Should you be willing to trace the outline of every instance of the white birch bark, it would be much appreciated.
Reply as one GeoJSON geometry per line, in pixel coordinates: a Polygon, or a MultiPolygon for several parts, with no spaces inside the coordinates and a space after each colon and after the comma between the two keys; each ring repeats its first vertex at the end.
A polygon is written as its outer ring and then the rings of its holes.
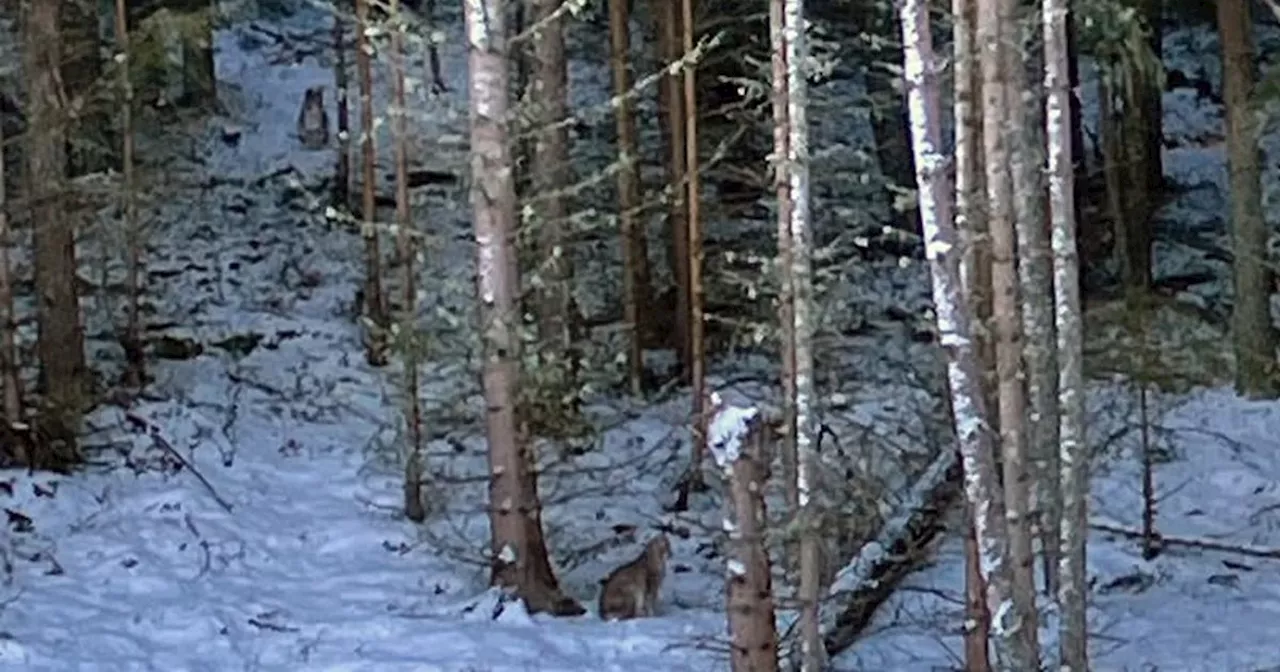
{"type": "Polygon", "coordinates": [[[800,548],[801,668],[802,672],[820,672],[827,663],[817,614],[821,592],[820,542],[815,511],[814,493],[818,423],[815,405],[813,345],[815,311],[812,272],[812,232],[810,226],[809,194],[810,190],[806,63],[808,59],[803,0],[784,0],[783,32],[787,70],[787,168],[790,200],[789,241],[791,245],[789,276],[792,293],[792,331],[795,340],[794,363],[797,462],[797,491],[802,533],[800,548]]]}
{"type": "Polygon", "coordinates": [[[1066,25],[1069,0],[1044,0],[1043,15],[1049,187],[1059,378],[1061,488],[1062,507],[1061,528],[1061,552],[1057,600],[1062,613],[1059,626],[1060,668],[1061,672],[1087,672],[1087,578],[1086,553],[1089,468],[1085,424],[1081,308],[1079,292],[1073,187],[1069,72],[1066,25]]]}
{"type": "MultiPolygon", "coordinates": [[[[1009,581],[1004,562],[1006,539],[1003,506],[996,477],[992,440],[981,390],[977,355],[971,335],[971,316],[962,291],[959,249],[952,214],[947,163],[941,152],[941,128],[939,92],[926,0],[904,0],[900,10],[904,48],[904,74],[908,91],[908,104],[920,210],[940,340],[947,356],[949,391],[951,395],[954,420],[965,476],[964,492],[974,512],[974,524],[980,556],[980,570],[986,586],[986,599],[993,614],[1008,609],[1009,581]]],[[[1009,648],[1005,642],[996,652],[1009,648]]]]}

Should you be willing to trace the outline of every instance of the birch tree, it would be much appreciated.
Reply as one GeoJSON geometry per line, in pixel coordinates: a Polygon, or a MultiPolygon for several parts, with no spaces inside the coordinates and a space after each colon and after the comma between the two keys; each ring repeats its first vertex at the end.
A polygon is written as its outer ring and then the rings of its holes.
{"type": "Polygon", "coordinates": [[[1087,574],[1086,559],[1088,484],[1088,454],[1086,446],[1083,367],[1083,345],[1075,216],[1071,99],[1067,19],[1069,0],[1043,0],[1043,16],[1049,192],[1059,386],[1061,486],[1062,516],[1057,600],[1062,614],[1059,623],[1060,669],[1064,672],[1087,672],[1087,574]]]}
{"type": "Polygon", "coordinates": [[[1231,224],[1234,258],[1233,269],[1235,294],[1232,310],[1232,330],[1236,362],[1236,389],[1240,395],[1252,398],[1271,398],[1278,395],[1275,364],[1277,341],[1270,314],[1271,280],[1264,253],[1267,241],[1267,231],[1262,205],[1258,118],[1253,106],[1254,53],[1249,3],[1244,0],[1220,0],[1217,4],[1217,16],[1222,52],[1222,78],[1226,117],[1231,203],[1231,224]]]}
{"type": "Polygon", "coordinates": [[[482,388],[486,403],[486,429],[490,477],[489,490],[491,582],[520,596],[531,612],[545,611],[560,615],[579,615],[586,610],[562,593],[550,565],[541,525],[541,504],[538,497],[535,461],[517,418],[521,354],[518,301],[520,282],[514,238],[517,214],[508,122],[510,101],[504,3],[500,0],[465,0],[464,15],[468,49],[471,167],[470,200],[477,254],[477,293],[483,354],[482,388]]]}
{"type": "MultiPolygon", "coordinates": [[[[904,66],[919,205],[940,341],[947,358],[948,386],[965,479],[965,497],[974,512],[974,529],[980,557],[979,567],[986,590],[986,603],[994,614],[1008,608],[1010,584],[1004,558],[1007,541],[1002,498],[996,476],[992,437],[987,423],[976,348],[972,337],[970,306],[966,303],[961,280],[961,256],[954,224],[947,161],[942,152],[941,115],[937,73],[927,3],[923,0],[904,0],[900,10],[904,51],[904,66]]],[[[997,629],[997,658],[1006,670],[1026,671],[1022,661],[1008,655],[1017,651],[1017,632],[997,629]]]]}

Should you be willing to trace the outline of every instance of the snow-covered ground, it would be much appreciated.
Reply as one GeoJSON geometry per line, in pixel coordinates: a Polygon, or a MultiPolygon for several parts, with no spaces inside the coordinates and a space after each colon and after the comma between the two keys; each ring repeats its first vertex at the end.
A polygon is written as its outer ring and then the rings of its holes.
{"type": "MultiPolygon", "coordinates": [[[[548,541],[565,590],[594,611],[596,583],[610,567],[634,554],[658,524],[671,528],[674,552],[660,617],[620,623],[530,616],[486,590],[483,441],[467,324],[471,252],[462,187],[429,188],[414,197],[427,236],[424,326],[432,339],[421,389],[429,437],[429,523],[417,526],[399,516],[398,375],[366,366],[351,311],[360,276],[360,238],[348,225],[324,217],[332,152],[303,152],[291,136],[298,102],[307,86],[333,84],[325,18],[311,9],[289,19],[235,24],[217,35],[217,71],[226,118],[186,120],[143,145],[150,214],[149,301],[154,335],[204,347],[200,356],[157,360],[149,398],[130,408],[104,407],[90,418],[93,467],[73,476],[0,472],[0,499],[8,518],[1,548],[12,570],[0,592],[0,670],[182,670],[699,671],[724,669],[723,563],[712,542],[719,528],[716,499],[703,497],[686,515],[662,513],[684,461],[686,396],[647,406],[600,397],[587,410],[598,431],[588,440],[540,446],[548,541]]],[[[1280,607],[1274,560],[1171,546],[1155,561],[1143,561],[1135,542],[1098,533],[1091,538],[1095,670],[1280,670],[1270,626],[1280,607]]],[[[895,261],[847,268],[829,329],[851,333],[825,344],[825,374],[838,453],[862,472],[899,472],[881,487],[888,502],[936,452],[934,354],[883,317],[887,306],[915,308],[926,294],[919,265],[895,261]]],[[[1280,409],[1211,388],[1182,396],[1153,395],[1151,417],[1163,458],[1157,472],[1161,532],[1256,548],[1280,547],[1280,409]]],[[[881,611],[870,631],[837,661],[838,668],[911,672],[954,668],[959,663],[962,577],[958,544],[947,540],[881,611]]],[[[1094,487],[1096,523],[1133,526],[1140,513],[1133,394],[1122,386],[1102,381],[1090,401],[1099,468],[1094,487]]],[[[465,170],[465,61],[456,22],[441,52],[451,91],[438,98],[415,92],[414,165],[461,175],[465,170]]],[[[718,361],[714,371],[738,395],[768,403],[770,370],[743,356],[718,361]]],[[[1224,182],[1220,148],[1167,152],[1170,175],[1207,175],[1220,205],[1224,182]]],[[[857,146],[824,153],[816,181],[846,182],[857,146]]],[[[575,65],[576,103],[599,102],[608,71],[575,65]]],[[[818,184],[820,218],[866,217],[866,208],[851,209],[834,186],[818,184]]],[[[866,142],[865,131],[843,133],[829,111],[814,118],[817,143],[866,142]]],[[[1218,119],[1171,92],[1168,119],[1218,119]]],[[[101,227],[87,229],[82,247],[89,258],[104,240],[101,227]]],[[[91,334],[101,330],[102,314],[90,311],[91,334]]],[[[385,150],[379,175],[391,172],[385,150]]],[[[1218,206],[1190,205],[1200,215],[1218,206]]]]}

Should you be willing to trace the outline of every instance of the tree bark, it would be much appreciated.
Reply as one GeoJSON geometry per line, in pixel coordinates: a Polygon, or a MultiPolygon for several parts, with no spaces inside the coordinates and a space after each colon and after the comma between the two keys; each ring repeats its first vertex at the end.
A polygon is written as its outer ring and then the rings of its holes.
{"type": "MultiPolygon", "coordinates": [[[[27,79],[28,113],[27,173],[33,220],[39,224],[34,228],[35,284],[37,293],[38,343],[46,421],[63,446],[61,457],[72,459],[78,454],[74,443],[85,398],[83,386],[86,368],[77,283],[76,253],[73,221],[65,214],[67,114],[64,104],[66,97],[60,83],[59,67],[63,63],[60,24],[61,2],[25,2],[26,15],[23,24],[24,46],[23,70],[27,79]]],[[[54,455],[53,462],[62,462],[61,458],[54,455]]]]}
{"type": "MultiPolygon", "coordinates": [[[[705,356],[702,273],[703,257],[700,209],[701,202],[698,139],[698,113],[695,63],[690,63],[685,66],[683,79],[686,170],[685,211],[687,215],[688,343],[688,371],[691,389],[693,426],[692,441],[692,462],[686,483],[690,490],[697,491],[704,487],[701,471],[707,446],[707,419],[705,407],[705,356]]],[[[693,0],[681,0],[682,55],[692,54],[694,50],[694,23],[693,0]]]]}
{"type": "Polygon", "coordinates": [[[1277,341],[1270,314],[1271,273],[1264,255],[1267,244],[1267,228],[1262,208],[1262,197],[1258,121],[1253,105],[1254,80],[1252,27],[1249,4],[1244,0],[1220,0],[1217,4],[1217,18],[1222,48],[1222,76],[1226,118],[1231,201],[1231,225],[1234,260],[1233,269],[1235,295],[1232,312],[1232,330],[1236,362],[1236,390],[1242,396],[1255,399],[1276,397],[1280,392],[1276,386],[1275,365],[1277,341]]]}
{"type": "MultiPolygon", "coordinates": [[[[975,512],[975,534],[981,560],[979,567],[986,590],[986,604],[996,613],[1005,608],[1010,594],[1010,582],[1004,558],[1007,542],[1002,498],[993,455],[993,444],[981,387],[978,357],[972,337],[970,309],[964,298],[961,277],[961,255],[952,218],[951,187],[942,150],[941,115],[936,67],[927,4],[922,0],[905,0],[900,9],[904,49],[904,76],[907,88],[920,210],[940,341],[947,357],[949,390],[965,479],[965,498],[975,512]]],[[[997,653],[1017,649],[1017,633],[1002,632],[1004,639],[998,642],[997,653]]],[[[1015,664],[1006,668],[1020,672],[1029,668],[1019,668],[1015,664]]],[[[998,658],[1007,662],[1007,654],[998,658]]]]}
{"type": "Polygon", "coordinates": [[[577,399],[572,337],[573,312],[571,251],[567,246],[568,209],[565,195],[570,181],[567,125],[567,77],[563,20],[557,15],[561,0],[533,0],[535,21],[540,27],[534,33],[535,66],[531,101],[535,111],[536,127],[531,165],[531,201],[535,215],[539,253],[535,311],[539,338],[537,379],[540,391],[561,402],[556,410],[562,412],[575,404],[562,402],[577,399]]]}
{"type": "Polygon", "coordinates": [[[652,0],[652,10],[657,22],[659,56],[664,68],[668,68],[663,77],[659,101],[662,112],[661,117],[668,152],[667,173],[668,197],[669,256],[674,278],[674,309],[675,349],[682,379],[687,380],[690,364],[690,328],[689,229],[686,208],[686,110],[678,73],[671,73],[669,68],[681,58],[681,31],[680,18],[676,8],[678,0],[652,0]]]}
{"type": "Polygon", "coordinates": [[[769,558],[765,548],[765,505],[763,494],[768,476],[768,463],[764,444],[766,432],[758,411],[753,408],[723,407],[713,398],[716,416],[710,426],[712,453],[719,467],[723,469],[731,490],[725,504],[724,530],[728,531],[730,547],[726,585],[731,671],[736,672],[775,672],[778,668],[778,652],[769,558]]]}
{"type": "Polygon", "coordinates": [[[362,193],[361,228],[365,243],[365,280],[363,290],[364,314],[369,323],[366,327],[366,359],[371,366],[384,366],[387,362],[387,350],[386,335],[389,325],[387,305],[382,288],[382,260],[375,214],[376,164],[375,134],[372,95],[372,82],[371,47],[366,33],[369,27],[369,0],[355,0],[356,18],[356,61],[360,80],[361,102],[362,193]]]}
{"type": "Polygon", "coordinates": [[[543,536],[534,457],[515,412],[518,398],[520,351],[518,297],[520,282],[513,236],[516,225],[516,198],[507,120],[510,110],[510,101],[505,19],[501,0],[466,0],[464,7],[468,52],[472,186],[470,196],[477,248],[477,290],[484,347],[482,385],[487,407],[486,424],[490,466],[491,582],[515,592],[532,612],[545,611],[560,615],[577,615],[585,612],[581,605],[562,594],[550,565],[543,536]]]}
{"type": "Polygon", "coordinates": [[[1088,672],[1086,603],[1088,589],[1086,560],[1088,485],[1088,449],[1085,439],[1085,418],[1083,365],[1083,341],[1075,215],[1070,76],[1068,33],[1069,0],[1045,0],[1042,8],[1045,52],[1046,126],[1054,282],[1055,322],[1058,349],[1062,517],[1057,599],[1061,614],[1059,625],[1059,665],[1062,672],[1088,672]]]}
{"type": "Polygon", "coordinates": [[[146,364],[141,322],[142,262],[143,242],[138,213],[135,173],[133,117],[134,93],[131,75],[132,65],[129,59],[130,46],[126,0],[116,0],[114,10],[115,41],[118,55],[115,66],[119,68],[119,101],[118,106],[122,153],[121,161],[123,182],[122,189],[126,245],[126,325],[119,338],[126,360],[123,384],[133,390],[140,390],[146,383],[146,364]]]}
{"type": "Polygon", "coordinates": [[[640,316],[648,316],[651,298],[651,283],[645,227],[639,212],[641,201],[636,123],[634,115],[629,67],[629,9],[627,0],[608,0],[612,69],[615,95],[619,101],[616,112],[619,160],[618,186],[621,238],[624,268],[623,272],[624,318],[629,334],[627,365],[629,387],[632,395],[638,397],[642,394],[644,342],[640,316]]]}
{"type": "MultiPolygon", "coordinates": [[[[3,170],[0,170],[0,392],[2,400],[3,421],[9,424],[23,421],[21,377],[15,333],[17,327],[15,317],[12,270],[10,257],[11,233],[8,215],[9,202],[3,170]]],[[[11,456],[17,464],[28,464],[31,456],[25,453],[22,442],[14,442],[11,456]]],[[[6,160],[5,146],[7,141],[0,123],[0,167],[4,167],[6,160]]]]}

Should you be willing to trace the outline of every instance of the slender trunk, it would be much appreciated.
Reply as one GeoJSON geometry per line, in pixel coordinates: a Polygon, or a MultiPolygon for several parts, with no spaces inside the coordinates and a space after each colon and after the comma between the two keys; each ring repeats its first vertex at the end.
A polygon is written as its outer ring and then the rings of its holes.
{"type": "Polygon", "coordinates": [[[1016,6],[1014,0],[978,0],[978,43],[981,50],[984,155],[986,174],[986,191],[992,252],[992,294],[995,332],[999,430],[1008,544],[1005,564],[1011,579],[1010,607],[990,611],[998,621],[993,626],[1005,642],[1003,655],[998,655],[999,664],[1018,670],[1038,670],[1038,652],[1034,580],[1028,512],[1029,480],[1027,471],[1025,422],[1026,402],[1023,388],[1021,307],[1019,303],[1016,258],[1014,172],[1010,162],[1025,154],[1027,149],[1011,142],[1025,116],[1011,99],[1015,78],[1009,67],[1017,56],[1014,17],[1016,6]]]}
{"type": "Polygon", "coordinates": [[[472,187],[470,196],[477,249],[477,289],[483,346],[482,388],[486,402],[486,432],[490,470],[489,497],[491,536],[491,583],[515,592],[532,612],[546,611],[559,615],[577,615],[585,612],[579,604],[562,593],[550,565],[543,535],[535,460],[517,414],[521,353],[518,301],[520,282],[514,239],[517,217],[508,120],[511,111],[505,21],[501,0],[466,0],[464,7],[468,55],[472,187]]]}
{"type": "MultiPolygon", "coordinates": [[[[23,421],[21,377],[15,335],[16,325],[10,255],[11,235],[8,217],[9,206],[4,171],[0,169],[0,389],[4,421],[11,423],[23,421]]],[[[0,167],[4,167],[6,160],[5,146],[7,141],[0,123],[0,167]]],[[[28,464],[30,456],[23,453],[13,455],[17,464],[28,464]]],[[[14,451],[22,451],[22,446],[14,446],[14,451]]]]}
{"type": "Polygon", "coordinates": [[[374,367],[387,364],[387,331],[389,324],[387,309],[382,287],[382,262],[375,213],[376,164],[375,133],[372,94],[372,80],[371,47],[366,33],[369,27],[369,0],[356,0],[356,57],[361,89],[361,111],[362,183],[361,229],[365,242],[365,275],[364,298],[367,335],[367,362],[374,367]]]}
{"type": "Polygon", "coordinates": [[[138,214],[134,159],[134,144],[132,114],[134,95],[132,83],[126,0],[115,0],[115,38],[119,55],[116,64],[119,69],[120,101],[119,106],[122,149],[123,203],[125,218],[126,252],[126,325],[120,340],[127,360],[123,383],[126,387],[137,390],[146,385],[145,352],[142,339],[140,311],[141,293],[142,240],[138,214]]]}
{"type": "Polygon", "coordinates": [[[346,48],[344,41],[345,22],[341,8],[341,0],[335,0],[335,7],[333,19],[333,38],[335,57],[334,71],[336,94],[338,151],[333,198],[333,205],[344,215],[349,214],[350,204],[350,124],[349,101],[349,80],[347,71],[346,48]]]}
{"type": "Polygon", "coordinates": [[[629,336],[627,363],[629,388],[632,395],[638,397],[642,394],[644,366],[641,316],[647,316],[650,304],[651,286],[645,229],[639,210],[641,201],[636,123],[633,109],[629,68],[629,13],[627,0],[609,0],[609,16],[612,68],[615,96],[618,101],[616,116],[620,169],[618,175],[618,189],[622,251],[624,264],[623,277],[624,320],[629,336]]]}
{"type": "Polygon", "coordinates": [[[1088,588],[1086,558],[1088,486],[1088,450],[1085,441],[1085,420],[1081,309],[1078,275],[1072,142],[1068,36],[1069,0],[1045,0],[1043,4],[1047,139],[1050,212],[1059,379],[1060,443],[1062,515],[1057,599],[1061,613],[1059,624],[1060,668],[1063,672],[1084,672],[1088,671],[1086,605],[1088,588]]]}
{"type": "MultiPolygon", "coordinates": [[[[985,420],[987,414],[981,386],[977,352],[973,342],[969,306],[964,299],[961,278],[961,255],[952,216],[951,187],[942,150],[941,115],[937,76],[927,3],[922,0],[904,0],[900,10],[904,51],[904,76],[907,86],[914,155],[916,159],[918,196],[940,341],[947,356],[949,391],[965,477],[965,498],[975,512],[974,525],[980,561],[978,565],[986,591],[986,604],[997,613],[1008,606],[1010,583],[1005,561],[1006,533],[1002,498],[996,473],[991,432],[985,420]]],[[[1007,638],[998,642],[997,653],[1015,648],[1017,642],[1008,640],[1010,633],[1001,633],[1007,638]]]]}
{"type": "Polygon", "coordinates": [[[783,41],[785,50],[787,122],[786,165],[790,199],[788,240],[791,246],[790,265],[784,272],[790,278],[793,351],[795,441],[797,454],[797,494],[801,523],[799,596],[800,600],[801,668],[803,672],[820,672],[827,663],[818,615],[822,581],[820,531],[814,496],[818,465],[817,444],[819,425],[817,416],[813,346],[817,315],[814,297],[811,259],[813,234],[810,222],[810,196],[807,71],[808,51],[803,0],[784,0],[783,41]]]}
{"type": "Polygon", "coordinates": [[[1264,254],[1267,247],[1268,229],[1263,215],[1258,121],[1253,105],[1254,53],[1249,5],[1245,0],[1220,0],[1217,5],[1217,15],[1222,47],[1222,76],[1226,118],[1231,198],[1231,229],[1233,236],[1235,295],[1232,314],[1232,330],[1236,360],[1236,389],[1239,394],[1251,398],[1275,398],[1278,394],[1275,366],[1277,341],[1270,314],[1272,279],[1264,254]]]}
{"type": "Polygon", "coordinates": [[[556,411],[563,412],[565,406],[576,406],[575,365],[571,332],[573,316],[571,251],[566,247],[568,211],[565,199],[569,180],[568,132],[565,120],[568,114],[566,61],[562,19],[558,15],[560,0],[534,0],[535,21],[540,28],[534,33],[535,68],[531,101],[536,113],[531,171],[532,187],[531,199],[537,228],[540,282],[535,282],[537,323],[539,338],[538,358],[540,386],[557,401],[556,411]]]}
{"type": "MultiPolygon", "coordinates": [[[[692,461],[687,486],[694,491],[704,488],[701,471],[707,446],[707,419],[705,411],[705,347],[704,338],[702,272],[702,240],[700,216],[700,194],[696,83],[696,66],[690,62],[684,70],[683,84],[685,125],[686,193],[685,199],[687,216],[687,262],[688,286],[687,290],[689,339],[688,344],[689,373],[692,391],[692,414],[694,425],[692,437],[692,461]]],[[[693,0],[681,0],[682,19],[683,55],[693,54],[694,37],[693,0]]]]}
{"type": "MultiPolygon", "coordinates": [[[[686,211],[686,110],[678,73],[672,73],[668,70],[663,79],[660,103],[665,106],[665,128],[669,158],[667,174],[667,183],[670,190],[668,204],[668,219],[670,226],[670,258],[674,277],[675,349],[679,363],[681,379],[686,379],[690,371],[690,251],[688,247],[690,236],[689,224],[686,211]]],[[[658,24],[660,57],[666,69],[681,59],[680,20],[675,8],[678,0],[653,0],[654,11],[658,24]]]]}
{"type": "Polygon", "coordinates": [[[792,264],[792,242],[790,230],[792,204],[787,159],[789,154],[788,77],[786,34],[784,23],[784,0],[770,0],[770,19],[774,150],[773,155],[774,185],[777,202],[777,236],[778,254],[776,262],[779,281],[778,316],[780,343],[782,398],[782,443],[780,455],[783,472],[785,500],[791,513],[798,512],[799,498],[797,484],[797,454],[795,394],[795,328],[792,320],[793,280],[790,271],[792,264]]]}
{"type": "MultiPolygon", "coordinates": [[[[954,98],[956,182],[955,187],[955,224],[961,243],[961,295],[967,298],[968,308],[980,321],[989,314],[990,262],[984,238],[985,222],[979,208],[983,192],[981,165],[981,129],[978,96],[978,54],[975,42],[976,0],[953,0],[954,98]]],[[[972,506],[966,504],[965,571],[966,610],[965,627],[965,656],[966,672],[986,672],[990,670],[989,651],[990,617],[984,599],[986,589],[980,566],[981,559],[975,534],[972,506]]],[[[988,340],[975,336],[977,352],[982,353],[988,340]]]]}
{"type": "Polygon", "coordinates": [[[422,522],[426,517],[422,489],[422,433],[420,403],[418,398],[419,378],[416,332],[417,311],[416,304],[417,285],[416,278],[417,234],[410,217],[408,185],[407,134],[403,29],[398,0],[390,0],[389,12],[392,25],[390,55],[393,79],[393,108],[389,111],[394,130],[393,148],[395,165],[397,252],[403,266],[401,310],[399,345],[404,357],[404,411],[407,443],[404,466],[404,509],[406,517],[415,522],[422,522]]]}

